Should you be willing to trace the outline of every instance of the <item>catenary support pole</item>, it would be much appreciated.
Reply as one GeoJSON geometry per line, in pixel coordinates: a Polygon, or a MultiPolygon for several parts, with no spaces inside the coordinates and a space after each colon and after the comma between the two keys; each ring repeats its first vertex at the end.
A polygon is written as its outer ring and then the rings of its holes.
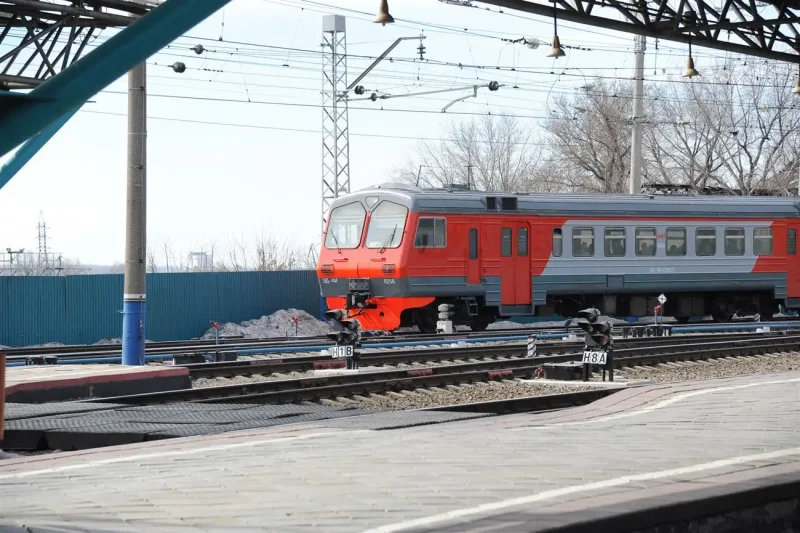
{"type": "Polygon", "coordinates": [[[642,35],[636,35],[634,46],[635,57],[634,76],[633,99],[633,114],[631,148],[631,161],[629,191],[630,194],[641,194],[642,189],[641,184],[642,162],[642,126],[641,121],[643,117],[643,87],[644,65],[644,53],[646,45],[646,37],[642,35]]]}
{"type": "Polygon", "coordinates": [[[122,350],[122,364],[127,365],[144,365],[145,358],[146,262],[146,83],[146,67],[143,61],[128,73],[129,86],[128,103],[128,136],[126,222],[126,247],[124,285],[122,350]]]}

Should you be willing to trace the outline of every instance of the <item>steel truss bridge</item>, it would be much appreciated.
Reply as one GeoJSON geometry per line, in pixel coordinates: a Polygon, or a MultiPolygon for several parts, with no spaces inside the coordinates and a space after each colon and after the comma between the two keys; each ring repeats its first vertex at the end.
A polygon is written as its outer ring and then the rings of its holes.
{"type": "MultiPolygon", "coordinates": [[[[685,43],[725,51],[795,63],[800,62],[800,15],[800,0],[775,0],[767,2],[750,0],[601,0],[480,0],[480,3],[551,18],[556,14],[558,19],[660,39],[685,43]]],[[[448,0],[441,0],[448,3],[470,5],[479,3],[448,0]]]]}
{"type": "MultiPolygon", "coordinates": [[[[102,89],[225,5],[229,0],[0,0],[0,45],[6,44],[0,50],[0,157],[37,136],[41,136],[39,144],[45,142],[60,125],[89,99],[102,89]],[[87,54],[86,44],[103,28],[123,29],[87,54]]],[[[800,0],[618,0],[480,0],[482,4],[614,30],[754,56],[800,64],[800,0]]],[[[452,4],[470,6],[480,3],[467,0],[440,0],[452,4]]],[[[403,10],[400,1],[394,8],[403,10]]],[[[0,188],[5,183],[0,175],[0,188]]]]}

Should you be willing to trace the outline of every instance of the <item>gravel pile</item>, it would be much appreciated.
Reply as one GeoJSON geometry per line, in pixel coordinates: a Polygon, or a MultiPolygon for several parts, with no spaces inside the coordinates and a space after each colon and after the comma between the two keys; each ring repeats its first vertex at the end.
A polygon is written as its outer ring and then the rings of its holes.
{"type": "Polygon", "coordinates": [[[615,379],[620,380],[645,379],[658,383],[707,379],[724,378],[764,373],[785,372],[795,370],[800,370],[800,352],[791,352],[749,357],[720,359],[707,361],[689,362],[682,362],[667,366],[632,368],[615,371],[615,379]]]}
{"type": "Polygon", "coordinates": [[[498,400],[520,397],[545,395],[584,390],[586,388],[567,385],[538,384],[533,382],[517,381],[494,382],[469,384],[463,384],[457,387],[421,389],[413,392],[389,393],[385,395],[374,395],[358,402],[366,408],[382,410],[404,410],[498,400]]]}
{"type": "MultiPolygon", "coordinates": [[[[297,335],[301,337],[323,335],[331,331],[331,327],[326,322],[319,320],[305,311],[291,308],[287,310],[279,310],[271,315],[239,323],[228,323],[222,324],[219,333],[219,337],[232,336],[241,336],[247,338],[271,338],[297,335]],[[297,318],[297,325],[294,323],[297,318]]],[[[211,328],[200,338],[206,340],[213,340],[215,336],[215,330],[211,328]]]]}

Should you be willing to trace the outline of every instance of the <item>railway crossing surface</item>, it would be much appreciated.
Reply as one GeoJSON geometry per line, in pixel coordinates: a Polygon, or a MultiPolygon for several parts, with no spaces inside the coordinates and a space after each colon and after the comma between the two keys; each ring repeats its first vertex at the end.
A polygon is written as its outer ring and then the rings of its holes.
{"type": "Polygon", "coordinates": [[[417,425],[420,412],[380,413],[241,432],[12,459],[0,461],[0,532],[80,530],[95,532],[156,531],[263,531],[300,532],[544,531],[581,522],[610,520],[617,515],[663,506],[685,500],[753,489],[765,484],[800,482],[800,371],[738,378],[629,388],[584,407],[545,413],[464,419],[442,424],[417,425]]]}

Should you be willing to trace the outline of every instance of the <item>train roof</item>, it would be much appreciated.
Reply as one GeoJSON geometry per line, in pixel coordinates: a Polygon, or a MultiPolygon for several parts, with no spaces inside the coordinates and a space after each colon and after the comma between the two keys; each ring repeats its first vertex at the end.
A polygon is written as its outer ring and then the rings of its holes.
{"type": "Polygon", "coordinates": [[[800,203],[796,197],[716,196],[650,195],[539,193],[514,193],[451,189],[423,189],[412,185],[389,183],[366,188],[339,198],[334,202],[335,206],[358,200],[368,208],[377,204],[374,200],[367,201],[369,197],[388,199],[403,204],[411,211],[424,213],[473,214],[492,212],[532,214],[551,216],[647,216],[758,218],[800,217],[800,203]]]}

